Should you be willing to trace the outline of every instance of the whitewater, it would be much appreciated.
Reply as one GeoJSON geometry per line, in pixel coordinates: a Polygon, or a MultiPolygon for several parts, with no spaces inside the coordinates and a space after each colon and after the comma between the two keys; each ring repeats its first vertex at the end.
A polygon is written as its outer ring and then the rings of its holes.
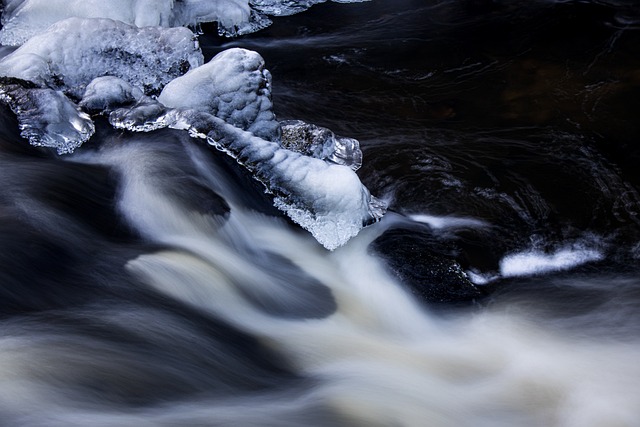
{"type": "MultiPolygon", "coordinates": [[[[493,2],[222,0],[67,2],[4,0],[0,34],[0,164],[0,424],[4,426],[488,426],[640,426],[640,282],[638,278],[640,194],[633,167],[609,145],[626,141],[600,124],[612,121],[606,106],[624,102],[616,85],[637,90],[631,56],[640,18],[626,2],[518,2],[512,7],[493,2]],[[577,48],[570,62],[550,54],[545,36],[576,20],[603,33],[597,53],[577,48]],[[544,98],[555,78],[570,95],[544,98]],[[513,44],[487,32],[489,27],[513,31],[513,44]],[[530,111],[533,100],[544,113],[530,111]]],[[[628,133],[632,104],[614,122],[628,133]]]]}

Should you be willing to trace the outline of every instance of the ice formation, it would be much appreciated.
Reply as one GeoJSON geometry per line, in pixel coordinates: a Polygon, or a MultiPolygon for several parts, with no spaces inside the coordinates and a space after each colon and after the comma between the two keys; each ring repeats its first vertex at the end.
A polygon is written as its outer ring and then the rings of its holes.
{"type": "Polygon", "coordinates": [[[272,109],[271,92],[271,75],[265,68],[264,60],[258,53],[244,49],[234,48],[221,52],[206,64],[193,70],[169,83],[163,90],[157,100],[167,107],[182,109],[195,109],[208,112],[230,124],[251,132],[257,136],[270,140],[278,140],[280,128],[272,109]]]}
{"type": "Polygon", "coordinates": [[[83,96],[87,86],[95,78],[107,75],[117,77],[149,94],[158,93],[168,82],[203,63],[203,57],[195,35],[187,28],[136,27],[110,19],[92,19],[70,18],[53,25],[43,34],[34,37],[0,62],[0,75],[28,80],[39,86],[60,90],[77,99],[83,96]]]}
{"type": "Polygon", "coordinates": [[[80,106],[89,110],[102,111],[107,110],[111,110],[118,106],[133,103],[141,99],[144,95],[143,91],[139,88],[120,78],[112,76],[100,76],[91,81],[87,86],[80,102],[80,106]]]}
{"type": "MultiPolygon", "coordinates": [[[[376,221],[384,214],[386,207],[363,186],[355,172],[361,166],[362,156],[357,140],[337,136],[327,129],[300,121],[278,122],[273,112],[271,97],[271,76],[259,53],[237,48],[223,51],[205,65],[195,34],[187,28],[163,28],[193,22],[205,17],[228,23],[250,19],[258,2],[188,0],[176,1],[134,0],[122,9],[109,4],[110,17],[121,19],[71,17],[54,23],[44,33],[31,37],[18,49],[0,60],[0,99],[7,103],[17,115],[23,136],[36,146],[55,147],[60,154],[72,152],[94,134],[94,125],[88,113],[107,114],[113,127],[135,131],[150,131],[165,127],[185,130],[238,160],[273,194],[274,204],[330,250],[343,245],[366,225],[376,221]],[[151,11],[141,22],[143,10],[151,11]]],[[[80,16],[95,16],[102,6],[93,0],[64,3],[29,0],[7,0],[5,4],[5,29],[21,34],[16,28],[34,31],[28,24],[20,28],[18,17],[30,23],[41,23],[49,7],[60,6],[46,19],[52,19],[81,10],[80,16]]],[[[307,8],[315,2],[282,1],[281,5],[307,8]]]]}
{"type": "Polygon", "coordinates": [[[274,142],[268,141],[228,124],[221,120],[201,112],[198,120],[186,120],[182,123],[197,123],[201,128],[192,133],[201,135],[206,133],[207,142],[231,155],[253,172],[254,176],[263,183],[275,197],[274,204],[288,215],[292,220],[311,233],[319,243],[331,250],[343,245],[358,233],[363,227],[380,219],[386,210],[383,203],[371,195],[351,168],[312,157],[283,148],[274,142]]]}
{"type": "MultiPolygon", "coordinates": [[[[140,27],[151,26],[173,27],[190,25],[194,26],[206,22],[217,22],[220,35],[233,36],[255,32],[271,24],[270,20],[265,15],[283,16],[301,12],[316,4],[325,2],[327,0],[108,0],[3,0],[4,8],[0,33],[0,44],[18,46],[32,37],[45,31],[50,25],[71,17],[88,18],[107,18],[120,21],[140,27]]],[[[369,0],[331,0],[340,3],[360,2],[369,0]]]]}
{"type": "MultiPolygon", "coordinates": [[[[251,10],[247,0],[73,0],[4,0],[5,8],[2,18],[3,27],[0,31],[0,43],[7,45],[20,45],[32,37],[43,32],[52,24],[72,17],[85,18],[108,18],[139,27],[155,26],[170,27],[193,25],[203,22],[218,22],[223,33],[234,34],[245,27],[251,26],[251,10]]],[[[254,28],[245,28],[245,32],[260,29],[259,25],[254,28]]]]}
{"type": "Polygon", "coordinates": [[[90,110],[114,106],[140,97],[143,93],[156,94],[171,80],[202,64],[203,57],[194,34],[186,28],[137,27],[109,19],[92,19],[70,18],[52,25],[44,34],[36,36],[12,53],[0,60],[0,76],[4,77],[4,83],[0,80],[0,93],[18,117],[23,135],[34,145],[54,147],[61,153],[70,153],[93,134],[93,123],[74,101],[80,99],[80,105],[90,110]]]}
{"type": "Polygon", "coordinates": [[[321,159],[330,161],[334,163],[347,166],[354,170],[358,170],[362,164],[362,153],[357,140],[350,138],[337,136],[329,129],[304,122],[300,120],[290,120],[281,122],[281,138],[283,146],[288,149],[299,152],[305,155],[321,159]]]}
{"type": "Polygon", "coordinates": [[[65,154],[73,151],[92,136],[95,130],[93,122],[89,116],[81,110],[61,92],[46,88],[38,88],[28,82],[17,79],[0,78],[0,99],[7,103],[17,116],[22,136],[30,141],[31,145],[56,148],[59,154],[65,154]]]}
{"type": "Polygon", "coordinates": [[[114,110],[108,118],[114,127],[136,131],[151,130],[167,126],[188,131],[192,136],[206,139],[210,144],[234,157],[252,173],[274,196],[274,204],[302,227],[307,230],[325,247],[332,250],[344,244],[366,225],[379,219],[385,212],[384,204],[371,195],[354,172],[361,163],[361,152],[355,139],[336,137],[330,130],[299,121],[285,122],[282,141],[279,137],[279,127],[272,110],[270,87],[270,74],[264,68],[264,61],[258,53],[238,48],[234,48],[220,53],[208,63],[176,79],[166,86],[156,101],[148,99],[141,104],[114,110]]]}

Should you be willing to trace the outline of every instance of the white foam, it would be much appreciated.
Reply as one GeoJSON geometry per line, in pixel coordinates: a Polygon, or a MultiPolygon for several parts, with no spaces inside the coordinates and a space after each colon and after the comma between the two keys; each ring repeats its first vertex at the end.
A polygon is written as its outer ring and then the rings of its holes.
{"type": "Polygon", "coordinates": [[[553,253],[548,253],[537,250],[533,250],[516,253],[505,256],[500,262],[500,274],[504,277],[513,277],[540,274],[556,271],[565,270],[590,262],[602,260],[605,255],[599,250],[586,248],[576,247],[561,249],[553,253]]]}
{"type": "Polygon", "coordinates": [[[488,227],[489,224],[481,220],[473,218],[448,216],[436,216],[424,214],[414,214],[408,215],[413,221],[424,223],[435,229],[464,228],[481,228],[488,227]]]}

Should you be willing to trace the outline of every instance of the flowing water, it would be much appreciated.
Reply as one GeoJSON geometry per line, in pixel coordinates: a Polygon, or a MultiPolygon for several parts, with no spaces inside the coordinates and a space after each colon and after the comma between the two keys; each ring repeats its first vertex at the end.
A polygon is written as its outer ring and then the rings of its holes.
{"type": "MultiPolygon", "coordinates": [[[[640,426],[640,203],[639,186],[640,9],[631,1],[374,0],[367,3],[318,5],[299,15],[276,18],[271,28],[232,40],[215,37],[215,29],[205,26],[200,41],[206,58],[235,45],[260,52],[273,76],[273,103],[278,119],[302,119],[359,140],[365,157],[358,174],[373,194],[389,202],[387,216],[335,251],[328,251],[274,208],[268,194],[234,160],[180,131],[163,130],[142,134],[123,133],[98,120],[96,135],[72,155],[61,156],[29,146],[19,135],[17,122],[8,108],[2,106],[0,130],[0,293],[0,426],[640,426]],[[463,306],[434,305],[419,299],[370,246],[387,231],[400,228],[426,233],[445,246],[486,296],[463,306]]],[[[400,243],[389,243],[388,253],[404,253],[400,243]]]]}

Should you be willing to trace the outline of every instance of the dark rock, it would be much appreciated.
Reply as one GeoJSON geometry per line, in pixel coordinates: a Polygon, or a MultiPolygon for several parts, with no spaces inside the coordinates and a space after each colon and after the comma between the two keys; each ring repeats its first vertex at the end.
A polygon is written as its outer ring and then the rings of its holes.
{"type": "Polygon", "coordinates": [[[470,281],[453,255],[426,227],[414,228],[397,228],[387,231],[371,244],[369,250],[384,260],[389,270],[420,299],[429,303],[459,303],[472,302],[484,296],[483,292],[470,281]]]}

